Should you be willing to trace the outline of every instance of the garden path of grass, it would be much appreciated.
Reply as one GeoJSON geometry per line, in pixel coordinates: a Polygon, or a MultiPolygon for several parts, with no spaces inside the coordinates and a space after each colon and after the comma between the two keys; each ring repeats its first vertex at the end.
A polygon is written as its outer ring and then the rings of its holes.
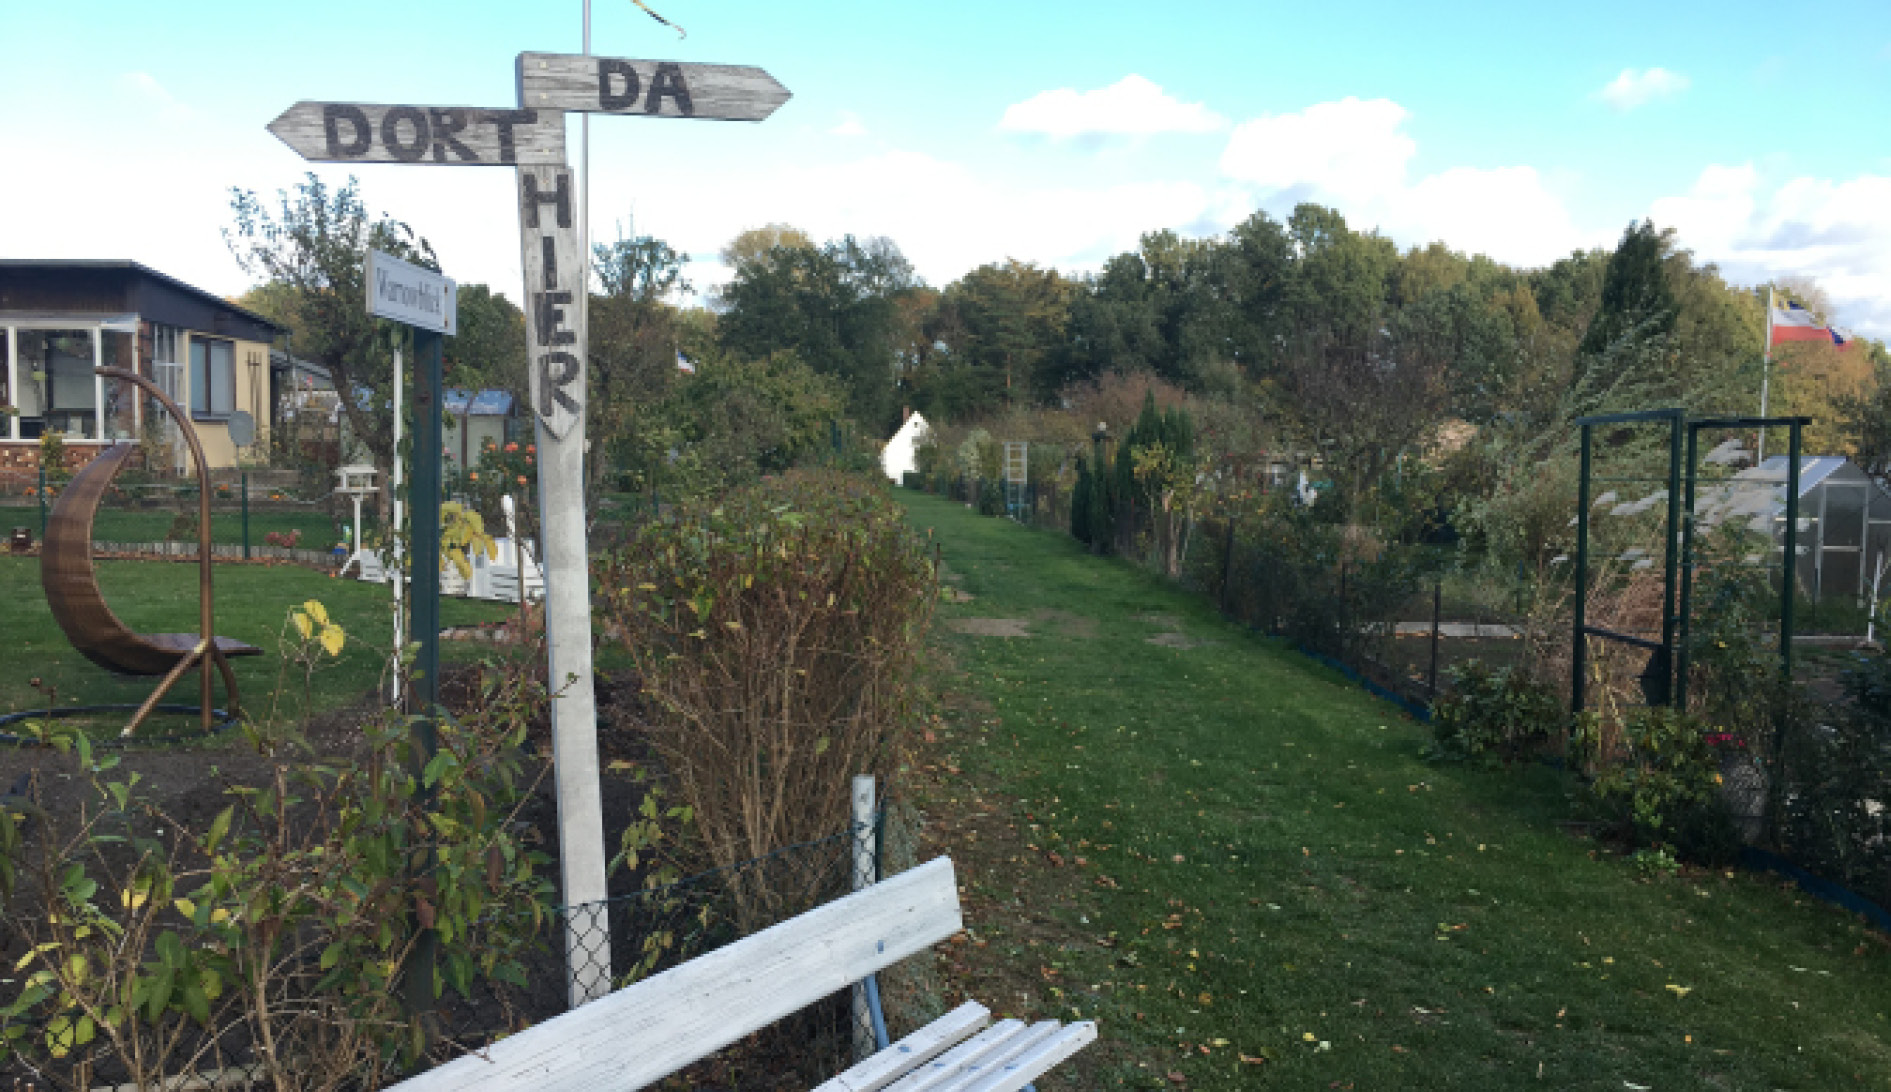
{"type": "Polygon", "coordinates": [[[1089,558],[1067,538],[976,515],[937,498],[901,491],[914,523],[937,537],[956,586],[940,617],[1027,619],[1028,637],[980,636],[935,626],[944,712],[928,734],[915,799],[926,815],[928,847],[960,862],[969,935],[941,958],[955,989],[1010,1013],[1099,1019],[1103,1040],[1043,1087],[1465,1089],[1729,1089],[1891,1087],[1891,948],[1854,918],[1759,875],[1698,870],[1645,882],[1630,864],[1560,825],[1575,815],[1576,782],[1546,767],[1504,772],[1424,762],[1425,728],[1291,651],[1221,620],[1206,604],[1122,563],[1089,558]],[[1149,643],[1165,632],[1203,642],[1186,650],[1149,643]]]}
{"type": "MultiPolygon", "coordinates": [[[[349,637],[340,657],[324,661],[313,679],[313,713],[359,699],[380,678],[392,640],[388,587],[337,578],[297,565],[218,564],[215,570],[217,632],[262,648],[265,655],[232,660],[245,703],[252,714],[264,715],[281,670],[279,642],[289,609],[310,599],[319,600],[349,637]]],[[[41,587],[38,558],[0,557],[0,714],[44,707],[45,699],[28,685],[34,677],[57,689],[60,704],[140,703],[151,691],[157,679],[115,677],[77,654],[53,620],[41,587]]],[[[112,610],[131,628],[145,632],[195,632],[197,625],[198,567],[195,562],[99,561],[96,567],[101,590],[112,610]]],[[[516,609],[501,604],[450,598],[442,601],[442,622],[448,627],[503,620],[516,609]]],[[[443,657],[476,656],[485,647],[468,642],[443,642],[443,657]]],[[[176,701],[194,705],[198,687],[193,676],[172,689],[176,701]]],[[[298,710],[301,691],[299,679],[291,690],[298,710]]]]}

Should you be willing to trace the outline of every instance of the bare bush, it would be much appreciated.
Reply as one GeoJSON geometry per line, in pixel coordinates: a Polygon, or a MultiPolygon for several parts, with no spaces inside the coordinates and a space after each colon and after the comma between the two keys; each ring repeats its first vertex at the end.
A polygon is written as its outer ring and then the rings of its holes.
{"type": "MultiPolygon", "coordinates": [[[[848,777],[859,772],[891,775],[903,730],[916,709],[915,673],[938,590],[935,564],[884,489],[843,473],[797,471],[737,492],[716,503],[689,505],[667,521],[645,526],[598,568],[615,629],[634,658],[653,711],[650,733],[712,862],[721,867],[832,834],[848,823],[848,777]]],[[[737,913],[743,923],[770,920],[772,894],[738,882],[737,913]]]]}

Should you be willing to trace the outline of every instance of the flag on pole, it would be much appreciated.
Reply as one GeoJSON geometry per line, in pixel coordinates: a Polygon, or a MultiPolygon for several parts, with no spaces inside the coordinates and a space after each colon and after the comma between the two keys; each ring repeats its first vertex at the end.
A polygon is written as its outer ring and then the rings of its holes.
{"type": "Polygon", "coordinates": [[[690,374],[694,374],[696,370],[695,366],[678,350],[675,355],[676,357],[676,366],[678,370],[690,374]]]}
{"type": "Polygon", "coordinates": [[[1769,347],[1789,342],[1828,342],[1842,348],[1850,344],[1851,340],[1838,330],[1818,324],[1812,313],[1796,302],[1789,302],[1784,309],[1774,308],[1771,313],[1769,347]]]}

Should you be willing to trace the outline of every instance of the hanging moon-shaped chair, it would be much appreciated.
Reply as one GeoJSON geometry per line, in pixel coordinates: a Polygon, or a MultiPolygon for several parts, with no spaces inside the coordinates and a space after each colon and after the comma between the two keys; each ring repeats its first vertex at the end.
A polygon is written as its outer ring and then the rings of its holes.
{"type": "MultiPolygon", "coordinates": [[[[158,677],[169,672],[197,646],[201,635],[192,633],[141,634],[126,626],[105,603],[97,582],[91,554],[92,529],[97,508],[108,487],[135,449],[134,444],[115,444],[80,470],[57,499],[49,518],[41,553],[41,580],[52,615],[75,649],[95,664],[118,674],[158,677]]],[[[261,649],[226,637],[215,638],[218,649],[225,657],[259,655],[261,649]]]]}
{"type": "Polygon", "coordinates": [[[197,634],[140,634],[126,626],[104,603],[92,564],[91,535],[96,509],[108,486],[133,451],[132,444],[115,444],[80,471],[62,494],[50,516],[41,551],[42,582],[52,614],[74,647],[91,661],[111,671],[135,675],[160,675],[164,677],[121,734],[129,737],[191,666],[200,669],[200,715],[206,735],[213,725],[211,664],[222,676],[232,713],[238,710],[237,680],[227,661],[232,656],[260,655],[261,649],[213,634],[210,486],[207,462],[200,442],[187,416],[151,379],[120,368],[96,368],[99,377],[132,383],[158,401],[175,421],[192,454],[199,488],[200,629],[197,634]]]}

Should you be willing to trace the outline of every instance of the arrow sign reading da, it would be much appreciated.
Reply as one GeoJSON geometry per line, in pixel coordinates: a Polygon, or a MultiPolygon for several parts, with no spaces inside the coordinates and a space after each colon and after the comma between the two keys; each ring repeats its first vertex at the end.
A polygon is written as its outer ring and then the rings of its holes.
{"type": "Polygon", "coordinates": [[[762,121],[791,97],[791,93],[764,70],[757,67],[651,61],[540,53],[521,53],[517,59],[520,103],[530,109],[648,116],[750,121],[762,121]]]}
{"type": "Polygon", "coordinates": [[[319,161],[502,166],[561,164],[565,161],[563,114],[546,110],[302,102],[290,107],[267,128],[305,159],[319,161]]]}

